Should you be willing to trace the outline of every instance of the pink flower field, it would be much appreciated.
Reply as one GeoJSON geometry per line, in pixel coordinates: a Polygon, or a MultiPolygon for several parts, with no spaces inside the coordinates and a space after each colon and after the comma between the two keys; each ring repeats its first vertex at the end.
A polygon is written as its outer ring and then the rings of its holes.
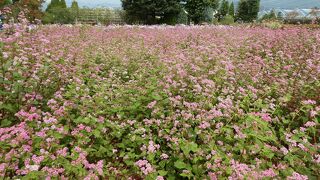
{"type": "Polygon", "coordinates": [[[283,179],[294,180],[319,179],[320,172],[320,30],[315,29],[311,30],[298,26],[275,30],[259,27],[197,26],[116,26],[104,27],[82,26],[36,26],[26,31],[24,25],[7,26],[0,34],[0,179],[155,179],[159,180],[188,179],[283,179]]]}

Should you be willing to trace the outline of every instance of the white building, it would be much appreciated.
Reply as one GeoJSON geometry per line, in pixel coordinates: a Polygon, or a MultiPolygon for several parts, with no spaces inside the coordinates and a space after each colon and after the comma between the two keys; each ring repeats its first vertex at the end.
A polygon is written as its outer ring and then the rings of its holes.
{"type": "Polygon", "coordinates": [[[264,11],[260,11],[258,15],[259,20],[260,19],[265,15],[270,13],[273,11],[278,19],[279,18],[280,18],[284,20],[289,20],[304,21],[308,21],[320,18],[320,9],[272,9],[274,10],[264,11]]]}

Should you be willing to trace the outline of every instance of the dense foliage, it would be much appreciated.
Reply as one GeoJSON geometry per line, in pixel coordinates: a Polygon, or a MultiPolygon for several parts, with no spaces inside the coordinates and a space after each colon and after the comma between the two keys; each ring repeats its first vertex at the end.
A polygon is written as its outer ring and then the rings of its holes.
{"type": "Polygon", "coordinates": [[[188,13],[190,19],[196,24],[198,24],[202,22],[206,22],[206,13],[205,13],[208,8],[216,9],[219,5],[219,0],[186,0],[186,4],[185,7],[188,13]]]}
{"type": "Polygon", "coordinates": [[[227,15],[228,15],[229,11],[229,2],[226,0],[222,0],[221,3],[219,10],[217,15],[219,19],[221,19],[227,15]]]}
{"type": "Polygon", "coordinates": [[[319,128],[320,110],[320,31],[295,27],[283,30],[273,30],[265,28],[222,27],[198,26],[188,27],[163,27],[159,26],[143,27],[111,27],[106,28],[77,26],[44,26],[25,32],[24,25],[12,25],[0,34],[0,116],[1,120],[0,137],[0,176],[5,178],[34,179],[54,178],[65,179],[141,179],[202,179],[206,178],[215,179],[314,179],[320,176],[319,128]]]}
{"type": "Polygon", "coordinates": [[[46,9],[46,12],[42,20],[44,24],[54,23],[65,24],[74,23],[74,21],[77,15],[77,12],[73,12],[78,10],[74,8],[76,7],[71,8],[67,8],[67,6],[65,0],[52,0],[49,4],[46,9]]]}
{"type": "Polygon", "coordinates": [[[240,0],[239,2],[237,16],[238,19],[244,22],[251,22],[257,19],[258,13],[260,9],[260,0],[240,0]]]}
{"type": "Polygon", "coordinates": [[[182,7],[180,3],[180,0],[156,0],[158,1],[150,0],[122,0],[122,6],[123,8],[126,12],[126,19],[128,23],[132,23],[153,24],[165,23],[170,24],[175,24],[176,21],[179,14],[182,10],[182,7]]]}

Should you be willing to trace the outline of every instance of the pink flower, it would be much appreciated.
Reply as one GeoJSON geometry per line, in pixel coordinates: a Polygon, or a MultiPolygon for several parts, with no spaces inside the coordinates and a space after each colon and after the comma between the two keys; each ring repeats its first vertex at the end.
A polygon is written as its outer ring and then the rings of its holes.
{"type": "Polygon", "coordinates": [[[282,154],[287,155],[289,151],[288,150],[287,148],[283,147],[279,149],[284,153],[282,154]]]}
{"type": "Polygon", "coordinates": [[[210,123],[209,123],[205,121],[201,122],[201,124],[199,126],[200,129],[206,129],[210,127],[210,123]]]}
{"type": "Polygon", "coordinates": [[[57,151],[57,155],[59,155],[63,157],[66,157],[67,155],[68,148],[66,147],[65,147],[62,149],[57,151]]]}
{"type": "Polygon", "coordinates": [[[104,117],[100,116],[99,115],[98,122],[100,123],[104,123],[105,119],[104,117]]]}
{"type": "Polygon", "coordinates": [[[308,105],[315,105],[316,103],[316,101],[312,100],[306,100],[301,102],[303,103],[301,104],[308,105]]]}
{"type": "Polygon", "coordinates": [[[28,145],[23,145],[22,147],[25,152],[31,152],[32,147],[28,145]]]}
{"type": "Polygon", "coordinates": [[[38,171],[40,166],[38,165],[30,165],[25,168],[29,169],[31,171],[38,171]]]}
{"type": "Polygon", "coordinates": [[[63,173],[65,170],[66,169],[60,168],[51,168],[46,166],[44,167],[40,170],[47,172],[50,178],[50,176],[57,176],[58,176],[58,175],[63,173]]]}
{"type": "Polygon", "coordinates": [[[147,160],[140,160],[136,162],[135,165],[137,165],[144,174],[147,175],[152,172],[154,171],[154,170],[151,165],[152,164],[149,164],[147,160]]]}
{"type": "Polygon", "coordinates": [[[6,170],[7,164],[5,163],[1,163],[0,166],[0,177],[4,177],[5,173],[5,168],[6,170]]]}
{"type": "Polygon", "coordinates": [[[316,126],[316,123],[312,121],[309,121],[303,126],[308,127],[312,127],[316,126]]]}
{"type": "Polygon", "coordinates": [[[208,175],[210,179],[211,180],[217,180],[217,177],[215,173],[209,172],[208,175]]]}
{"type": "Polygon", "coordinates": [[[160,159],[168,159],[170,157],[166,154],[164,153],[163,154],[162,153],[160,157],[162,158],[160,159]]]}
{"type": "Polygon", "coordinates": [[[3,52],[3,58],[6,59],[9,57],[8,54],[9,53],[3,52]]]}
{"type": "Polygon", "coordinates": [[[156,180],[163,180],[165,179],[161,176],[157,176],[156,180]]]}
{"type": "Polygon", "coordinates": [[[252,113],[253,115],[258,116],[263,120],[267,122],[271,122],[272,120],[272,119],[269,114],[265,113],[262,113],[258,112],[256,113],[252,113]]]}
{"type": "Polygon", "coordinates": [[[154,101],[152,102],[147,105],[147,108],[151,109],[156,105],[157,101],[154,101]]]}
{"type": "Polygon", "coordinates": [[[278,175],[274,172],[274,170],[270,168],[270,169],[263,171],[260,173],[260,177],[262,178],[269,177],[274,177],[278,175]]]}
{"type": "Polygon", "coordinates": [[[32,161],[38,165],[44,160],[44,156],[39,156],[33,155],[32,157],[32,161]]]}
{"type": "Polygon", "coordinates": [[[103,175],[103,160],[99,160],[101,161],[98,161],[95,167],[96,171],[100,174],[98,175],[103,175]]]}
{"type": "Polygon", "coordinates": [[[46,132],[42,130],[43,131],[37,132],[36,131],[36,135],[40,137],[45,138],[46,136],[46,132]]]}
{"type": "Polygon", "coordinates": [[[44,119],[44,122],[47,124],[56,123],[57,121],[57,119],[53,118],[47,118],[49,119],[44,119]]]}
{"type": "Polygon", "coordinates": [[[293,174],[291,176],[287,177],[287,180],[308,180],[308,177],[304,175],[298,174],[300,173],[293,172],[293,174]]]}
{"type": "Polygon", "coordinates": [[[320,155],[318,154],[314,156],[316,157],[312,159],[314,160],[313,161],[318,164],[320,164],[320,155]]]}
{"type": "Polygon", "coordinates": [[[311,117],[315,117],[317,115],[317,111],[312,110],[311,109],[310,114],[311,117]]]}
{"type": "Polygon", "coordinates": [[[160,148],[160,145],[156,144],[155,145],[153,141],[149,141],[148,150],[149,153],[153,153],[158,149],[160,148]]]}

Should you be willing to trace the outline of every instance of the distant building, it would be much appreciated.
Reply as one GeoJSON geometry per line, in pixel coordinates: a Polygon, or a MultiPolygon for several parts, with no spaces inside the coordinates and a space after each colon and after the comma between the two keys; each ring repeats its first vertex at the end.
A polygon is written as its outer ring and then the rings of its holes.
{"type": "Polygon", "coordinates": [[[309,22],[313,20],[317,20],[320,19],[320,9],[313,8],[315,9],[275,9],[267,11],[260,11],[258,15],[259,20],[260,19],[264,17],[265,15],[269,14],[273,11],[278,19],[281,19],[285,21],[296,22],[309,22]]]}
{"type": "Polygon", "coordinates": [[[105,25],[112,24],[124,24],[124,22],[121,16],[121,10],[117,10],[110,8],[81,8],[79,11],[79,13],[76,24],[77,23],[84,24],[97,25],[101,24],[105,25]]]}

